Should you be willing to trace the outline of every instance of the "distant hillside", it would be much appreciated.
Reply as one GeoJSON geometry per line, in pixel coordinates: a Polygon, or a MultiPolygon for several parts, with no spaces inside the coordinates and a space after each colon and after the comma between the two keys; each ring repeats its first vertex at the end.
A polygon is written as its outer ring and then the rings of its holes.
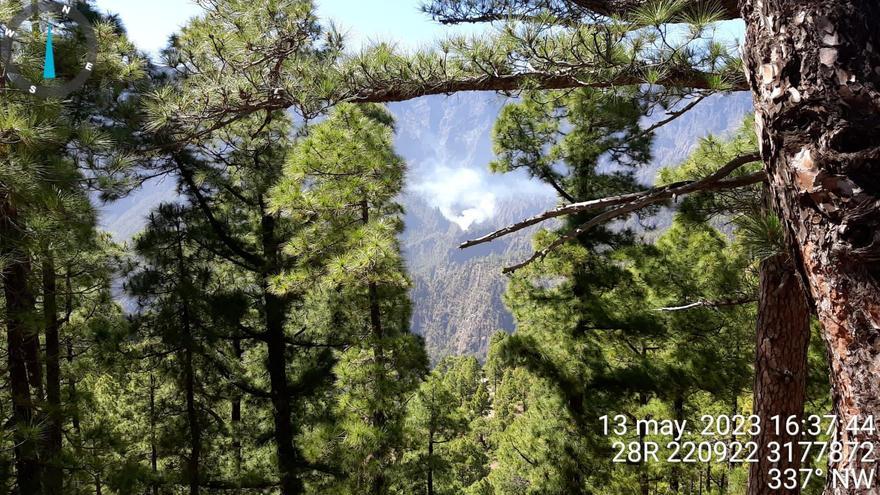
{"type": "Polygon", "coordinates": [[[531,252],[530,241],[534,229],[466,250],[461,250],[456,247],[465,241],[544,210],[550,205],[547,197],[538,196],[526,197],[518,200],[508,199],[498,205],[498,214],[490,221],[463,231],[457,224],[451,223],[419,197],[410,195],[405,201],[407,210],[405,231],[402,240],[408,267],[414,286],[412,294],[414,302],[413,329],[425,337],[430,355],[435,359],[447,355],[475,354],[485,356],[491,335],[500,330],[511,332],[515,329],[513,319],[502,303],[502,297],[506,289],[506,277],[501,274],[501,268],[531,252]]]}
{"type": "Polygon", "coordinates": [[[647,184],[653,183],[660,168],[675,165],[687,158],[698,143],[699,139],[711,135],[723,135],[737,130],[742,124],[745,117],[753,111],[753,102],[749,93],[736,93],[731,95],[713,95],[679,118],[665,125],[656,133],[653,152],[654,159],[651,165],[639,172],[640,179],[647,184]]]}

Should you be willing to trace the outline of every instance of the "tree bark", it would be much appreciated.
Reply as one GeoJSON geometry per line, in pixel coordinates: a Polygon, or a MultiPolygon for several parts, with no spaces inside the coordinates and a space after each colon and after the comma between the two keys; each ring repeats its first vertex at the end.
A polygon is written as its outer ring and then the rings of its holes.
{"type": "Polygon", "coordinates": [[[286,345],[284,339],[283,303],[279,297],[271,293],[266,285],[264,292],[267,317],[267,332],[268,362],[274,421],[277,459],[281,481],[282,495],[297,495],[303,492],[303,486],[296,473],[298,457],[294,443],[294,430],[291,418],[292,410],[287,373],[286,345]]]}
{"type": "Polygon", "coordinates": [[[188,477],[190,495],[198,495],[200,490],[200,467],[201,445],[201,430],[195,400],[195,384],[193,364],[193,350],[189,347],[184,350],[185,384],[187,411],[187,417],[190,433],[190,455],[188,461],[187,473],[188,477]]]}
{"type": "Polygon", "coordinates": [[[14,423],[14,451],[18,491],[22,494],[40,494],[42,490],[37,446],[32,435],[24,432],[34,424],[34,406],[31,394],[27,365],[28,355],[26,344],[27,326],[34,309],[33,298],[29,287],[30,265],[27,261],[26,254],[22,252],[16,242],[19,238],[16,224],[17,212],[8,199],[7,193],[0,191],[0,241],[2,245],[0,252],[6,260],[2,273],[2,278],[6,309],[7,349],[10,391],[12,406],[12,419],[14,423]]]}
{"type": "MultiPolygon", "coordinates": [[[[69,439],[73,447],[76,456],[81,456],[83,448],[82,439],[76,377],[72,371],[69,371],[67,379],[67,404],[73,432],[69,439]]],[[[65,268],[64,281],[64,317],[61,321],[68,323],[73,312],[73,299],[72,266],[68,263],[65,268]]],[[[68,335],[65,340],[66,354],[66,360],[69,370],[73,369],[74,355],[73,335],[68,335]]],[[[78,476],[69,477],[68,490],[77,493],[80,484],[78,476]]]]}
{"type": "MultiPolygon", "coordinates": [[[[76,378],[73,373],[70,373],[68,379],[68,399],[70,410],[71,421],[75,434],[78,450],[81,446],[81,434],[78,398],[76,386],[76,378]]],[[[71,266],[67,265],[65,272],[65,321],[68,321],[73,312],[73,294],[71,270],[71,266]]],[[[72,366],[74,359],[73,338],[70,335],[66,340],[66,349],[67,353],[66,357],[68,365],[72,366]]]]}
{"type": "MultiPolygon", "coordinates": [[[[685,405],[684,390],[677,390],[673,404],[673,408],[675,415],[674,419],[680,422],[685,419],[684,409],[685,405]]],[[[670,482],[670,490],[676,494],[680,493],[682,482],[682,471],[679,464],[673,464],[671,471],[670,482]]]]}
{"type": "MultiPolygon", "coordinates": [[[[427,495],[434,495],[434,485],[433,481],[434,469],[434,435],[433,426],[431,426],[431,430],[429,431],[428,452],[427,481],[427,495]]],[[[433,416],[433,411],[431,413],[433,416]]]]}
{"type": "MultiPolygon", "coordinates": [[[[788,238],[820,320],[832,370],[832,391],[838,422],[838,440],[844,442],[868,442],[880,447],[877,436],[866,431],[849,431],[842,427],[851,421],[880,416],[880,383],[876,372],[880,356],[880,262],[880,121],[878,85],[880,81],[880,31],[877,26],[880,3],[862,0],[790,1],[747,0],[742,8],[747,27],[744,61],[756,107],[756,129],[773,193],[774,206],[786,225],[788,238]]],[[[862,463],[863,455],[847,456],[829,467],[833,470],[854,469],[872,472],[875,464],[862,463]]],[[[876,487],[838,488],[828,486],[825,493],[844,494],[876,493],[876,487]]]]}
{"type": "Polygon", "coordinates": [[[756,334],[756,347],[754,401],[754,414],[762,418],[762,428],[754,440],[758,446],[758,462],[750,465],[748,495],[799,495],[800,488],[770,490],[770,469],[800,469],[800,451],[795,447],[793,458],[774,463],[769,462],[770,442],[791,443],[796,446],[801,436],[787,434],[785,429],[777,433],[770,420],[774,416],[778,416],[784,426],[786,418],[795,417],[799,420],[803,417],[806,389],[807,367],[807,354],[809,342],[811,312],[800,282],[788,256],[780,254],[762,262],[760,273],[759,304],[756,334]]]}
{"type": "MultiPolygon", "coordinates": [[[[23,339],[24,348],[28,379],[33,392],[34,398],[39,403],[43,402],[45,396],[43,378],[43,363],[40,340],[39,324],[34,320],[30,320],[24,328],[25,331],[23,339]]],[[[29,286],[26,293],[27,299],[26,303],[32,313],[36,310],[33,292],[29,286]]],[[[29,277],[33,270],[29,260],[23,263],[29,277]]]]}
{"type": "Polygon", "coordinates": [[[53,254],[47,247],[43,250],[42,271],[43,311],[44,315],[46,354],[46,385],[48,416],[48,440],[46,448],[45,473],[45,488],[47,493],[62,493],[63,483],[63,474],[61,462],[63,416],[61,400],[60,343],[59,333],[60,323],[58,319],[56,273],[53,254]]]}

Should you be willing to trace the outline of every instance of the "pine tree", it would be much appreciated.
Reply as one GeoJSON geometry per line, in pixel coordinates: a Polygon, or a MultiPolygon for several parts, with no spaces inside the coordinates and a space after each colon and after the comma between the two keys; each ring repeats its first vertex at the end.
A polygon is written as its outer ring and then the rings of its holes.
{"type": "MultiPolygon", "coordinates": [[[[304,493],[304,474],[310,470],[296,441],[310,397],[329,385],[333,360],[331,349],[304,341],[293,339],[296,310],[302,303],[305,294],[276,290],[277,279],[298,261],[284,251],[284,244],[304,225],[269,209],[270,192],[279,182],[295,128],[289,117],[279,110],[242,119],[234,117],[220,133],[193,132],[170,123],[186,113],[184,107],[198,100],[217,98],[242,101],[255,80],[271,83],[278,77],[280,66],[266,74],[262,65],[246,58],[266,46],[269,33],[284,36],[288,51],[302,44],[316,43],[321,34],[309,2],[294,2],[278,5],[274,2],[243,3],[222,1],[205,3],[207,14],[191,22],[166,52],[166,63],[175,69],[174,77],[156,91],[149,111],[151,138],[165,155],[158,160],[160,169],[153,173],[172,173],[178,178],[181,192],[197,207],[204,219],[204,227],[198,234],[200,245],[236,267],[248,285],[258,289],[247,291],[248,304],[257,309],[258,321],[239,328],[245,341],[264,346],[268,389],[250,387],[247,394],[271,402],[277,468],[283,495],[304,493]],[[218,78],[208,86],[204,84],[209,72],[218,78]],[[253,15],[240,15],[242,9],[249,9],[253,15]],[[233,19],[234,26],[219,30],[233,19]]],[[[322,50],[303,45],[301,53],[319,65],[322,50]]],[[[315,116],[320,110],[304,111],[315,116]]]]}
{"type": "MultiPolygon", "coordinates": [[[[601,228],[560,257],[547,262],[547,269],[512,279],[506,300],[517,321],[518,334],[504,341],[504,351],[511,363],[522,365],[553,386],[581,440],[557,449],[569,460],[555,464],[566,468],[553,491],[586,494],[588,478],[600,476],[603,440],[595,433],[602,411],[648,404],[654,370],[645,366],[653,338],[663,338],[661,325],[639,307],[644,295],[632,282],[629,273],[612,262],[608,250],[632,245],[633,235],[629,232],[601,228]],[[615,377],[605,375],[610,366],[606,352],[622,353],[619,359],[627,362],[619,372],[631,375],[623,390],[614,390],[615,377]],[[605,346],[621,331],[620,347],[612,351],[605,346]],[[587,390],[602,390],[603,400],[594,393],[588,398],[587,390]],[[548,286],[545,276],[558,281],[548,286]]],[[[531,174],[555,185],[563,200],[583,201],[638,187],[634,175],[634,167],[649,161],[651,136],[638,126],[643,109],[635,93],[614,98],[593,90],[578,90],[567,97],[549,98],[537,94],[528,96],[523,103],[509,106],[501,115],[495,129],[496,151],[501,159],[496,171],[528,166],[531,174]],[[602,158],[619,167],[608,174],[599,169],[602,158]],[[546,173],[554,166],[558,177],[546,173]]],[[[574,225],[590,220],[586,214],[570,220],[574,225]]],[[[538,237],[540,243],[548,236],[546,232],[538,237]]]]}
{"type": "Polygon", "coordinates": [[[342,105],[333,110],[327,120],[310,128],[306,137],[294,147],[272,203],[295,221],[308,226],[291,238],[285,251],[298,262],[276,282],[281,291],[305,294],[303,318],[310,334],[326,336],[328,347],[337,348],[334,391],[330,393],[334,424],[326,433],[343,475],[337,488],[345,493],[368,493],[378,495],[389,493],[396,476],[395,460],[400,458],[406,404],[428,366],[422,340],[409,333],[410,309],[409,286],[397,239],[402,227],[400,206],[395,202],[403,187],[404,161],[394,153],[392,141],[393,125],[391,115],[381,107],[342,105]]]}
{"type": "MultiPolygon", "coordinates": [[[[109,190],[115,181],[113,174],[122,171],[129,161],[125,155],[114,150],[109,138],[116,130],[118,138],[124,135],[116,126],[124,121],[122,117],[135,102],[114,99],[142,75],[141,66],[119,26],[104,21],[87,6],[83,6],[95,22],[100,48],[105,54],[119,54],[118,58],[110,57],[83,91],[91,91],[89,98],[75,98],[75,104],[68,106],[56,101],[40,102],[0,81],[0,99],[4,100],[0,130],[0,230],[7,311],[7,342],[10,364],[10,381],[15,404],[17,479],[20,491],[31,493],[59,493],[62,488],[62,409],[59,323],[56,317],[54,252],[65,242],[48,242],[55,236],[64,236],[65,241],[76,242],[77,232],[88,231],[94,223],[86,195],[88,186],[106,186],[109,190]],[[37,324],[36,269],[43,271],[42,324],[37,324]],[[43,412],[47,417],[47,442],[37,445],[34,428],[43,412]],[[87,119],[88,115],[112,118],[103,124],[87,119]],[[46,354],[41,353],[40,329],[45,330],[46,354]]],[[[3,22],[15,12],[17,2],[3,2],[0,6],[3,22]]],[[[70,53],[68,44],[80,42],[73,38],[57,42],[59,54],[70,53]]],[[[37,28],[32,35],[43,36],[37,28]]]]}
{"type": "MultiPolygon", "coordinates": [[[[870,118],[845,112],[859,97],[871,102],[870,89],[877,75],[871,70],[875,34],[863,20],[876,8],[873,4],[841,0],[830,3],[770,4],[746,1],[739,10],[737,3],[566,1],[481,2],[438,0],[426,6],[426,11],[445,24],[507,22],[501,34],[486,40],[453,39],[435,51],[404,57],[385,44],[358,57],[344,59],[316,85],[321,91],[303,91],[294,71],[280,70],[269,91],[244,91],[228,105],[226,99],[180,115],[178,123],[187,128],[216,129],[230,113],[238,115],[289,107],[314,108],[322,101],[394,102],[426,95],[472,90],[512,91],[525,88],[549,90],[578,87],[615,87],[649,84],[695,97],[683,110],[691,108],[710,92],[751,89],[758,112],[757,126],[767,173],[739,181],[724,180],[730,171],[749,162],[735,161],[715,175],[674,191],[656,191],[657,195],[610,198],[606,201],[549,212],[546,217],[557,217],[576,211],[604,209],[606,219],[626,215],[663,195],[693,192],[697,189],[732,189],[767,179],[771,186],[773,207],[782,222],[792,253],[798,253],[796,266],[820,314],[829,348],[833,353],[834,385],[845,419],[875,412],[870,408],[849,408],[846,403],[874,403],[879,390],[853,386],[866,381],[873,358],[856,359],[833,349],[845,349],[865,331],[877,326],[875,315],[862,313],[877,296],[877,285],[871,274],[875,249],[872,235],[875,189],[863,173],[863,162],[870,161],[871,140],[860,130],[870,118]],[[744,46],[745,78],[740,78],[739,59],[712,38],[710,28],[716,21],[745,19],[748,31],[744,46]],[[799,169],[812,170],[804,181],[798,181],[799,169]],[[838,178],[833,185],[820,184],[825,176],[838,178]],[[667,29],[671,24],[687,24],[683,31],[667,29]]],[[[278,50],[276,58],[266,63],[280,69],[301,67],[292,51],[278,50]]],[[[278,47],[289,41],[278,35],[272,40],[278,47]]],[[[859,341],[859,347],[871,355],[869,342],[859,341]]],[[[592,223],[564,238],[581,235],[592,223]]],[[[667,122],[683,112],[670,112],[667,122]]]]}
{"type": "Polygon", "coordinates": [[[410,403],[407,418],[407,443],[409,447],[406,460],[406,475],[409,485],[403,493],[438,495],[457,493],[470,493],[479,488],[488,472],[488,454],[486,428],[479,423],[489,414],[489,401],[488,392],[483,381],[483,372],[478,362],[472,357],[449,357],[442,360],[422,383],[416,395],[410,403]]]}
{"type": "MultiPolygon", "coordinates": [[[[875,195],[871,174],[871,140],[872,30],[864,24],[876,6],[849,2],[744,5],[743,15],[733,2],[481,2],[436,0],[424,8],[442,22],[497,22],[501,29],[482,39],[453,38],[437,50],[402,56],[386,44],[347,56],[341,36],[320,27],[311,1],[211,0],[166,51],[172,71],[152,71],[159,88],[138,82],[143,72],[120,26],[85,7],[97,25],[104,62],[85,90],[66,102],[36,102],[0,82],[0,253],[10,387],[0,398],[11,407],[0,469],[6,491],[24,493],[141,493],[275,490],[285,493],[602,493],[680,491],[695,481],[709,493],[745,489],[745,469],[722,466],[610,466],[608,440],[597,434],[597,417],[613,412],[681,418],[747,410],[755,292],[760,303],[755,408],[761,414],[801,414],[804,394],[824,395],[815,347],[807,356],[807,311],[818,309],[831,359],[838,412],[845,418],[872,413],[877,391],[870,379],[872,329],[875,195]],[[496,129],[497,171],[523,170],[557,190],[562,206],[475,242],[482,242],[551,219],[563,220],[536,237],[537,254],[516,267],[507,299],[520,324],[517,336],[495,338],[485,370],[472,359],[446,359],[427,378],[423,345],[409,331],[408,283],[397,242],[404,165],[391,146],[392,121],[383,108],[338,103],[384,102],[465,90],[529,91],[505,110],[496,129]],[[760,147],[724,150],[651,189],[635,180],[634,168],[650,159],[650,131],[677,118],[710,94],[748,88],[755,94],[760,147]],[[174,175],[184,201],[158,208],[137,244],[140,267],[129,285],[142,304],[130,325],[113,295],[121,249],[97,232],[89,195],[116,198],[131,187],[129,144],[136,142],[144,176],[174,175]],[[607,224],[697,193],[685,202],[671,229],[650,245],[640,245],[632,231],[607,224]],[[744,81],[738,60],[710,36],[715,21],[742,16],[748,20],[744,81]],[[706,217],[733,212],[749,202],[749,215],[737,215],[735,243],[706,223],[706,217]],[[797,378],[784,385],[769,373],[781,364],[797,378]],[[662,109],[666,114],[647,129],[639,126],[642,115],[662,109]],[[148,91],[147,123],[137,106],[148,91]],[[810,301],[796,292],[803,281],[810,287],[810,301]],[[769,183],[767,199],[754,186],[769,183]]],[[[749,491],[760,494],[766,465],[753,466],[749,491]]],[[[0,21],[7,19],[18,2],[0,1],[0,21]]],[[[652,437],[638,431],[627,440],[646,443],[652,437]]],[[[59,39],[52,49],[63,58],[69,49],[59,39]]]]}
{"type": "Polygon", "coordinates": [[[178,382],[177,388],[182,392],[186,423],[186,436],[188,440],[188,452],[182,456],[184,478],[189,486],[189,493],[193,495],[200,493],[205,406],[203,402],[205,379],[197,375],[200,365],[197,361],[211,343],[210,335],[206,335],[205,324],[208,299],[202,291],[207,285],[212,273],[190,251],[191,242],[186,222],[186,212],[167,204],[159,208],[152,216],[145,232],[137,239],[136,252],[148,265],[129,281],[129,292],[138,296],[149,309],[141,313],[143,320],[138,325],[161,342],[162,347],[151,352],[155,354],[164,354],[173,359],[164,359],[155,366],[178,382]]]}
{"type": "MultiPolygon", "coordinates": [[[[113,289],[124,255],[121,246],[114,244],[107,235],[93,232],[89,235],[72,238],[55,237],[53,241],[58,314],[56,323],[60,337],[61,407],[62,430],[67,441],[62,443],[61,463],[65,493],[93,493],[97,487],[112,483],[115,478],[126,479],[125,473],[132,470],[125,453],[119,454],[125,436],[117,433],[125,430],[118,422],[120,418],[101,411],[96,405],[102,398],[101,391],[118,399],[118,382],[112,385],[106,383],[110,377],[116,378],[119,365],[116,358],[119,342],[127,336],[128,328],[122,309],[114,299],[113,289]]],[[[40,278],[48,284],[53,272],[42,262],[40,278]]],[[[44,284],[43,318],[51,318],[51,304],[47,304],[44,284]]],[[[49,415],[55,413],[54,408],[48,408],[49,415]]]]}
{"type": "MultiPolygon", "coordinates": [[[[565,414],[556,413],[544,397],[531,399],[534,409],[524,411],[512,424],[522,439],[540,435],[540,427],[550,420],[574,425],[575,437],[555,437],[554,459],[523,458],[514,451],[510,459],[523,463],[518,469],[544,469],[548,463],[557,467],[549,485],[538,476],[525,484],[543,492],[580,493],[596,491],[603,480],[615,480],[608,490],[637,486],[641,493],[649,493],[651,483],[661,479],[670,486],[680,486],[685,472],[643,464],[622,473],[607,462],[607,441],[598,434],[597,418],[612,411],[637,417],[658,416],[683,417],[702,394],[726,414],[738,413],[743,393],[748,390],[751,344],[745,343],[751,314],[744,310],[721,314],[706,309],[689,314],[657,311],[676,302],[702,297],[723,297],[747,290],[743,256],[725,256],[726,241],[710,227],[704,231],[674,228],[655,246],[639,246],[632,231],[593,225],[602,215],[586,211],[567,218],[563,231],[585,224],[593,226],[590,236],[577,238],[575,244],[541,252],[547,258],[539,265],[523,264],[525,273],[512,279],[507,300],[518,322],[517,334],[498,343],[494,352],[505,358],[509,366],[519,366],[535,375],[564,406],[565,414]]],[[[500,171],[526,167],[532,175],[553,183],[563,201],[584,202],[639,188],[632,168],[650,159],[651,131],[638,126],[644,107],[637,93],[610,95],[597,90],[580,90],[561,98],[544,98],[543,94],[529,96],[504,110],[494,131],[500,171]]],[[[536,237],[539,243],[556,242],[546,230],[536,237]]],[[[624,440],[640,442],[651,440],[642,434],[624,440]]]]}
{"type": "MultiPolygon", "coordinates": [[[[755,290],[758,309],[755,345],[756,351],[753,413],[762,418],[783,417],[803,418],[807,388],[811,314],[803,289],[797,281],[793,260],[786,248],[779,219],[766,205],[766,187],[754,186],[731,195],[724,192],[700,194],[685,199],[681,206],[683,217],[691,222],[706,223],[711,219],[730,218],[735,226],[734,234],[752,260],[759,282],[755,290]]],[[[704,139],[690,158],[678,169],[661,171],[661,182],[673,182],[702,176],[734,157],[757,149],[750,118],[733,138],[722,143],[711,137],[704,139]]],[[[755,440],[759,447],[761,461],[751,466],[749,494],[772,493],[768,483],[771,469],[780,467],[767,461],[771,442],[799,444],[800,437],[781,431],[779,435],[770,428],[763,428],[755,440]]],[[[695,307],[704,306],[724,308],[750,301],[753,295],[740,293],[700,298],[695,307]]],[[[781,469],[801,469],[800,454],[782,464],[781,469]]],[[[799,493],[801,488],[795,487],[787,493],[799,493]]]]}
{"type": "MultiPolygon", "coordinates": [[[[709,189],[733,189],[768,179],[774,210],[781,219],[792,252],[797,254],[797,268],[813,299],[811,306],[824,309],[820,317],[830,349],[844,349],[875,322],[875,315],[864,315],[861,308],[869,307],[879,291],[871,273],[875,248],[871,233],[876,196],[871,180],[863,178],[862,163],[870,159],[871,140],[859,128],[871,118],[849,115],[845,110],[861,97],[871,102],[870,90],[876,75],[871,69],[875,34],[863,21],[876,6],[863,2],[768,4],[746,1],[739,10],[737,3],[568,1],[473,2],[456,0],[436,0],[424,8],[439,21],[447,24],[506,22],[500,34],[487,39],[452,39],[436,50],[405,56],[382,44],[356,57],[342,57],[335,43],[317,73],[305,71],[316,82],[314,91],[302,90],[302,63],[315,60],[300,56],[301,51],[278,49],[265,66],[278,68],[266,89],[249,83],[232,98],[184,101],[174,123],[197,134],[221,128],[224,120],[258,112],[293,107],[308,111],[335,101],[383,102],[399,101],[426,95],[472,90],[513,91],[526,88],[546,91],[580,87],[659,86],[670,92],[694,97],[681,111],[671,111],[663,122],[671,121],[711,93],[750,89],[754,96],[765,173],[737,181],[724,179],[735,169],[753,160],[735,161],[711,176],[673,191],[613,198],[588,205],[575,205],[545,214],[544,219],[587,209],[602,210],[605,218],[616,218],[655,203],[659,197],[709,189]],[[712,37],[711,27],[721,20],[743,19],[748,27],[744,46],[745,78],[740,76],[740,59],[712,37]],[[798,168],[814,169],[805,186],[798,181],[798,168]],[[818,185],[825,175],[841,178],[831,185],[818,185]],[[667,29],[672,24],[686,24],[685,30],[667,29]],[[843,250],[852,256],[836,256],[843,250]],[[837,119],[824,119],[825,112],[837,119]],[[786,147],[787,142],[805,143],[786,147]]],[[[870,408],[847,409],[845,403],[874,403],[879,392],[875,388],[857,389],[851,384],[865,382],[872,358],[855,359],[836,351],[832,364],[835,374],[834,386],[845,418],[874,413],[870,408]]],[[[265,41],[282,49],[291,39],[279,34],[265,41]]],[[[594,226],[590,224],[573,230],[552,248],[594,226]]],[[[223,64],[218,71],[233,72],[239,69],[233,64],[223,64]]],[[[859,346],[871,355],[870,344],[860,340],[859,346]]]]}

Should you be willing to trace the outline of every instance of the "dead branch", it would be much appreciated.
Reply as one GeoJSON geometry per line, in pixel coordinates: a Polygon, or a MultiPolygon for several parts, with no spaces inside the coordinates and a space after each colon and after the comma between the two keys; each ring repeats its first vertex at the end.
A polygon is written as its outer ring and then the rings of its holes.
{"type": "Polygon", "coordinates": [[[746,298],[731,300],[721,300],[717,301],[701,300],[691,303],[678,306],[657,308],[653,311],[664,312],[674,312],[683,311],[700,308],[708,308],[717,309],[754,303],[757,302],[757,298],[751,297],[750,298],[746,298]]]}
{"type": "Polygon", "coordinates": [[[611,210],[605,213],[616,213],[609,218],[615,218],[639,209],[676,197],[697,192],[729,189],[752,184],[765,180],[763,173],[725,181],[727,177],[742,166],[760,160],[758,153],[750,153],[736,157],[715,172],[700,180],[679,182],[643,191],[564,205],[498,230],[487,235],[461,244],[459,248],[463,249],[482,244],[554,218],[621,205],[619,209],[611,210]]]}
{"type": "MultiPolygon", "coordinates": [[[[543,249],[537,252],[530,258],[520,263],[504,269],[503,273],[508,274],[516,271],[540,259],[544,258],[554,250],[566,242],[570,241],[597,226],[627,215],[645,207],[665,201],[675,196],[695,192],[715,191],[742,187],[766,181],[766,175],[763,171],[739,178],[712,182],[698,189],[690,188],[686,193],[678,193],[668,190],[653,193],[641,199],[604,212],[565,234],[543,249]]],[[[677,190],[681,191],[686,186],[677,190]]]]}

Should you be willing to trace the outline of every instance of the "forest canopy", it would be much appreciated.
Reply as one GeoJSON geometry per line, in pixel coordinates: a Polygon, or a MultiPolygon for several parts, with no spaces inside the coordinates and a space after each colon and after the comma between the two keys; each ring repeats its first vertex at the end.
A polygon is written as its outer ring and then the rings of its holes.
{"type": "Polygon", "coordinates": [[[88,2],[0,0],[0,264],[3,377],[0,392],[0,491],[17,495],[104,494],[574,495],[873,493],[873,450],[880,446],[873,417],[880,412],[876,339],[879,326],[877,149],[878,56],[877,5],[860,1],[794,2],[651,0],[432,0],[420,5],[425,16],[443,25],[485,24],[483,35],[451,36],[411,52],[380,42],[356,52],[310,0],[196,0],[201,12],[171,37],[159,57],[151,58],[129,39],[123,20],[88,2]],[[513,334],[497,330],[485,356],[429,356],[423,337],[412,331],[414,287],[401,242],[407,215],[402,203],[409,165],[395,147],[395,135],[414,122],[397,120],[384,104],[469,91],[496,92],[508,97],[492,128],[493,159],[480,165],[497,175],[522,175],[554,192],[557,206],[461,244],[463,250],[528,231],[532,255],[510,261],[504,303],[515,321],[513,334]],[[646,182],[639,172],[656,161],[656,136],[713,96],[750,91],[755,109],[736,130],[688,144],[689,156],[646,182]],[[123,243],[102,229],[99,207],[125,199],[157,179],[173,184],[175,196],[142,212],[144,227],[123,243]],[[745,41],[736,47],[718,33],[721,22],[744,20],[745,41]]]}

